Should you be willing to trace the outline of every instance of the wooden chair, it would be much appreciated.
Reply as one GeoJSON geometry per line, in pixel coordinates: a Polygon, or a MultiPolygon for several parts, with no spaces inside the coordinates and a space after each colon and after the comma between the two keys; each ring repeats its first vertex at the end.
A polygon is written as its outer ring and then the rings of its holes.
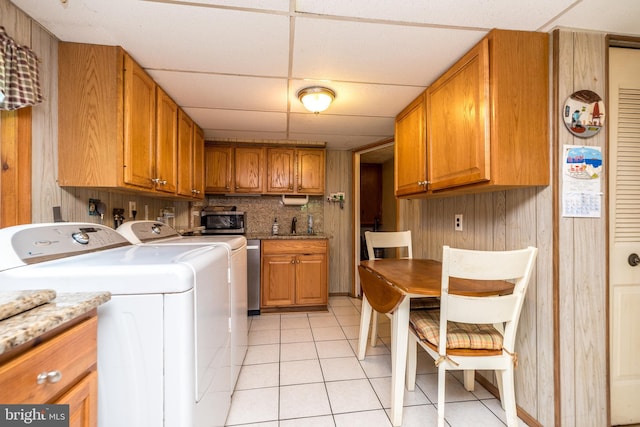
{"type": "Polygon", "coordinates": [[[442,285],[439,310],[414,311],[410,312],[410,327],[407,363],[407,388],[412,391],[415,386],[417,344],[419,343],[434,360],[438,370],[438,427],[444,427],[445,381],[447,370],[495,370],[502,405],[506,413],[508,427],[517,426],[514,380],[514,368],[517,364],[517,355],[514,348],[519,317],[537,253],[537,249],[531,246],[526,249],[509,251],[480,251],[457,249],[443,246],[442,285]],[[448,293],[450,277],[479,280],[504,280],[515,281],[514,293],[508,295],[485,297],[462,296],[448,293]]]}
{"type": "MultiPolygon", "coordinates": [[[[365,239],[369,260],[381,259],[375,256],[375,249],[395,248],[399,251],[402,251],[400,258],[413,259],[411,231],[381,232],[377,232],[365,231],[365,239]]],[[[362,310],[361,323],[359,335],[358,356],[360,360],[364,360],[366,349],[366,343],[369,330],[369,305],[362,310]]],[[[388,308],[384,311],[377,310],[376,305],[372,303],[371,298],[369,298],[369,302],[373,309],[371,313],[371,346],[375,347],[377,340],[378,313],[383,313],[390,317],[392,316],[392,310],[388,308]]],[[[437,308],[439,303],[437,298],[419,298],[410,300],[412,309],[423,308],[437,308]]],[[[366,292],[364,285],[362,293],[366,292]]],[[[373,296],[376,300],[379,296],[373,296]]]]}

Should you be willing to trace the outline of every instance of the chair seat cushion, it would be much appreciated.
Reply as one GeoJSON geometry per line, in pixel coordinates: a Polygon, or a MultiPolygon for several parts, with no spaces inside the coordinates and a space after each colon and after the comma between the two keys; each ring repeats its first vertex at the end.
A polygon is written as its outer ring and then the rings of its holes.
{"type": "Polygon", "coordinates": [[[410,301],[410,306],[411,310],[432,309],[438,309],[440,306],[440,299],[436,297],[426,297],[422,298],[412,298],[410,301]]]}
{"type": "MultiPolygon", "coordinates": [[[[447,349],[502,350],[503,339],[502,335],[496,328],[491,325],[462,323],[449,321],[447,329],[447,349]]],[[[421,340],[429,343],[436,347],[439,345],[440,310],[417,310],[410,312],[410,326],[421,340]]]]}

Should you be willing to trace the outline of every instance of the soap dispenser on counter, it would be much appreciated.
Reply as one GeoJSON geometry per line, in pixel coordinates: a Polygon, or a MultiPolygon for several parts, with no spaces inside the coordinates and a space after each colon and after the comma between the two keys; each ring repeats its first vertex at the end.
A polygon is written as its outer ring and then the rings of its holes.
{"type": "Polygon", "coordinates": [[[272,235],[278,235],[279,233],[279,225],[277,221],[277,218],[275,218],[272,227],[272,235]]]}
{"type": "Polygon", "coordinates": [[[308,223],[307,230],[307,234],[312,235],[313,233],[313,217],[310,213],[308,216],[308,223]]]}

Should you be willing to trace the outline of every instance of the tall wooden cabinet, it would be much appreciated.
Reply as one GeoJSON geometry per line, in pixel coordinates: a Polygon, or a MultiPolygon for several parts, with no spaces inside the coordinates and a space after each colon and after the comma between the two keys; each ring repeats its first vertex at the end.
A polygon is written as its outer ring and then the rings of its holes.
{"type": "Polygon", "coordinates": [[[299,307],[305,307],[326,308],[328,301],[327,265],[328,253],[327,241],[323,239],[304,239],[302,240],[263,240],[261,246],[262,251],[261,262],[261,309],[289,309],[299,307]]]}
{"type": "Polygon", "coordinates": [[[396,122],[396,196],[433,196],[479,192],[549,184],[548,33],[501,30],[492,30],[486,37],[429,86],[424,97],[419,97],[398,116],[396,122]],[[419,159],[426,158],[425,179],[419,159]],[[425,111],[426,122],[422,122],[421,108],[425,111]]]}

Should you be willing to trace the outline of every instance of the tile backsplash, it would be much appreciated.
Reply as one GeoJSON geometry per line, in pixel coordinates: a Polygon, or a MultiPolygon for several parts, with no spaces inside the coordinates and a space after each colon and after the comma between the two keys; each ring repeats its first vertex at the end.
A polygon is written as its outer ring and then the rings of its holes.
{"type": "Polygon", "coordinates": [[[300,206],[287,206],[283,204],[281,196],[263,196],[254,197],[228,196],[215,197],[211,196],[207,199],[208,206],[236,206],[237,210],[246,212],[246,234],[271,234],[273,220],[277,218],[281,234],[289,234],[293,217],[297,217],[297,234],[307,233],[307,215],[313,215],[313,230],[317,233],[324,232],[323,222],[324,212],[323,196],[310,196],[307,204],[300,206]]]}

